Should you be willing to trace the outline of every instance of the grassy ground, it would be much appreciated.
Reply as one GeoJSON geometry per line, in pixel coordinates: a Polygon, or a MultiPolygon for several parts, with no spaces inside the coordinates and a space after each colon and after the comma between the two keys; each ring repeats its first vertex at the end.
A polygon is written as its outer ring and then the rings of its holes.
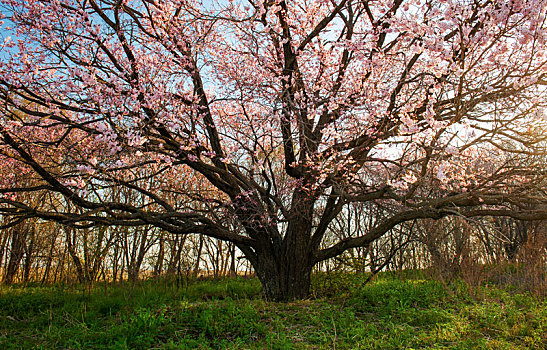
{"type": "Polygon", "coordinates": [[[313,292],[315,297],[310,300],[287,303],[264,302],[260,297],[260,286],[257,281],[238,278],[192,282],[178,286],[173,283],[145,281],[131,288],[130,284],[104,286],[100,284],[88,291],[72,287],[54,286],[0,287],[0,349],[38,348],[43,349],[295,349],[547,349],[547,303],[532,296],[490,286],[472,289],[460,282],[445,284],[425,277],[385,273],[368,285],[362,286],[363,276],[347,275],[315,276],[313,292]]]}

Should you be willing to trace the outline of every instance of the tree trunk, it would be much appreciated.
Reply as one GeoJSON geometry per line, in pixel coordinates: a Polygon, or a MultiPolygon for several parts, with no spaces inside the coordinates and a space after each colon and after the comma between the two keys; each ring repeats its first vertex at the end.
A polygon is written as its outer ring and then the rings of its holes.
{"type": "Polygon", "coordinates": [[[309,297],[311,278],[312,265],[308,263],[299,264],[300,257],[292,256],[280,256],[282,262],[291,259],[296,263],[288,265],[281,263],[271,255],[269,256],[261,256],[259,261],[253,265],[257,275],[263,287],[264,296],[267,300],[278,301],[287,301],[297,299],[304,299],[309,297]]]}
{"type": "Polygon", "coordinates": [[[76,251],[74,246],[76,243],[76,232],[73,228],[65,227],[67,248],[68,251],[76,268],[77,275],[79,283],[84,283],[86,280],[86,276],[83,265],[76,251]]]}
{"type": "MultiPolygon", "coordinates": [[[[310,243],[308,234],[289,230],[282,242],[262,244],[255,248],[256,254],[254,259],[250,259],[258,277],[262,283],[264,296],[267,300],[282,301],[287,301],[297,299],[304,299],[309,297],[311,278],[311,272],[314,265],[312,258],[310,243]]],[[[295,228],[301,228],[298,224],[295,228]]]]}
{"type": "Polygon", "coordinates": [[[229,270],[230,276],[236,276],[237,274],[236,267],[236,263],[235,258],[236,260],[235,254],[236,256],[235,245],[232,243],[230,243],[229,248],[230,246],[229,250],[230,254],[229,253],[230,262],[230,266],[229,270]]]}
{"type": "Polygon", "coordinates": [[[46,265],[44,273],[41,282],[43,284],[49,281],[49,279],[51,267],[53,260],[54,249],[56,245],[55,243],[57,239],[57,230],[53,230],[53,234],[51,236],[51,240],[49,243],[49,252],[47,256],[46,265]]]}
{"type": "Polygon", "coordinates": [[[138,252],[136,257],[133,261],[131,268],[131,275],[128,277],[132,280],[138,280],[140,271],[145,255],[149,248],[148,241],[148,228],[145,228],[142,233],[139,244],[138,252]]]}
{"type": "Polygon", "coordinates": [[[307,191],[296,191],[292,199],[293,204],[289,214],[290,219],[283,237],[267,232],[261,235],[256,235],[258,240],[251,255],[246,249],[241,249],[249,259],[255,270],[258,277],[262,283],[264,296],[267,300],[282,301],[288,301],[296,299],[304,299],[309,297],[312,269],[315,264],[312,251],[317,248],[312,245],[312,232],[313,224],[312,220],[315,200],[309,197],[307,191]]]}
{"type": "Polygon", "coordinates": [[[154,276],[159,276],[162,272],[164,260],[165,252],[164,244],[165,244],[164,238],[164,234],[160,232],[159,243],[159,250],[156,261],[154,265],[154,276]]]}
{"type": "MultiPolygon", "coordinates": [[[[5,283],[9,284],[13,283],[18,271],[21,260],[24,254],[26,233],[19,229],[17,228],[12,230],[12,237],[10,253],[9,261],[7,267],[4,279],[5,283]]],[[[21,229],[25,230],[26,226],[21,229]]]]}
{"type": "Polygon", "coordinates": [[[35,230],[34,226],[30,226],[32,227],[29,227],[30,235],[30,241],[26,247],[25,248],[25,257],[23,267],[23,282],[27,284],[30,278],[31,268],[33,262],[35,246],[35,230]]]}
{"type": "Polygon", "coordinates": [[[197,251],[196,255],[197,255],[193,272],[193,276],[196,277],[197,277],[200,271],[200,264],[202,249],[203,249],[204,237],[200,235],[199,238],[199,248],[198,246],[197,251]]]}

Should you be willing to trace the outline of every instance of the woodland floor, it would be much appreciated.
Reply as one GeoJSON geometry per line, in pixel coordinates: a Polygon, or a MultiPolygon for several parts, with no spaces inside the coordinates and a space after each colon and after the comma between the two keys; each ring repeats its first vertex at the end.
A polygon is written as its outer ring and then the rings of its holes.
{"type": "Polygon", "coordinates": [[[442,283],[419,272],[381,274],[367,285],[362,286],[363,275],[342,274],[314,276],[313,299],[288,303],[267,302],[261,299],[259,282],[255,279],[231,278],[213,280],[168,282],[148,280],[133,285],[129,283],[104,285],[100,283],[89,289],[82,286],[22,286],[0,287],[0,349],[323,349],[547,349],[547,301],[510,286],[503,287],[488,285],[473,288],[461,281],[442,283]]]}

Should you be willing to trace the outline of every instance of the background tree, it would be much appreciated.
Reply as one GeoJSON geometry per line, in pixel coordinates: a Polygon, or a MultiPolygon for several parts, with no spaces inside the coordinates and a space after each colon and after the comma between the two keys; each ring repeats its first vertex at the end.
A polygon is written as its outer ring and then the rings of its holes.
{"type": "Polygon", "coordinates": [[[15,26],[16,36],[3,40],[0,73],[0,95],[4,104],[0,134],[6,162],[15,163],[39,177],[39,183],[31,186],[10,182],[3,184],[2,210],[16,221],[35,217],[81,228],[106,225],[155,227],[173,234],[202,234],[237,245],[253,266],[268,298],[282,300],[307,297],[313,265],[353,248],[369,246],[398,225],[418,219],[449,216],[507,216],[528,220],[545,218],[545,169],[535,159],[545,155],[544,89],[546,65],[545,1],[402,1],[250,1],[245,4],[220,2],[172,1],[4,1],[6,25],[15,26]],[[367,230],[354,232],[335,242],[325,239],[334,220],[352,203],[366,203],[382,216],[367,217],[367,230]],[[12,196],[16,192],[50,191],[71,204],[63,208],[36,207],[12,196]],[[109,195],[115,188],[123,188],[118,197],[109,195]],[[184,180],[204,186],[186,186],[184,180]]]}

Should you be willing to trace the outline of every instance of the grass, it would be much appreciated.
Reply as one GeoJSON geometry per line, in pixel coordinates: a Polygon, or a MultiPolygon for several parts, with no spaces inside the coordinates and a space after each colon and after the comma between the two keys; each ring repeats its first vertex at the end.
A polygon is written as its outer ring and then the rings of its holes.
{"type": "Polygon", "coordinates": [[[547,345],[547,303],[530,295],[492,286],[472,288],[459,281],[446,285],[417,273],[409,274],[384,273],[368,285],[362,286],[363,276],[347,274],[314,275],[313,299],[288,303],[265,302],[260,297],[260,284],[254,279],[234,278],[191,282],[182,286],[162,281],[143,281],[132,287],[128,284],[97,285],[89,290],[59,286],[0,287],[0,349],[304,349],[545,349],[547,345]]]}

